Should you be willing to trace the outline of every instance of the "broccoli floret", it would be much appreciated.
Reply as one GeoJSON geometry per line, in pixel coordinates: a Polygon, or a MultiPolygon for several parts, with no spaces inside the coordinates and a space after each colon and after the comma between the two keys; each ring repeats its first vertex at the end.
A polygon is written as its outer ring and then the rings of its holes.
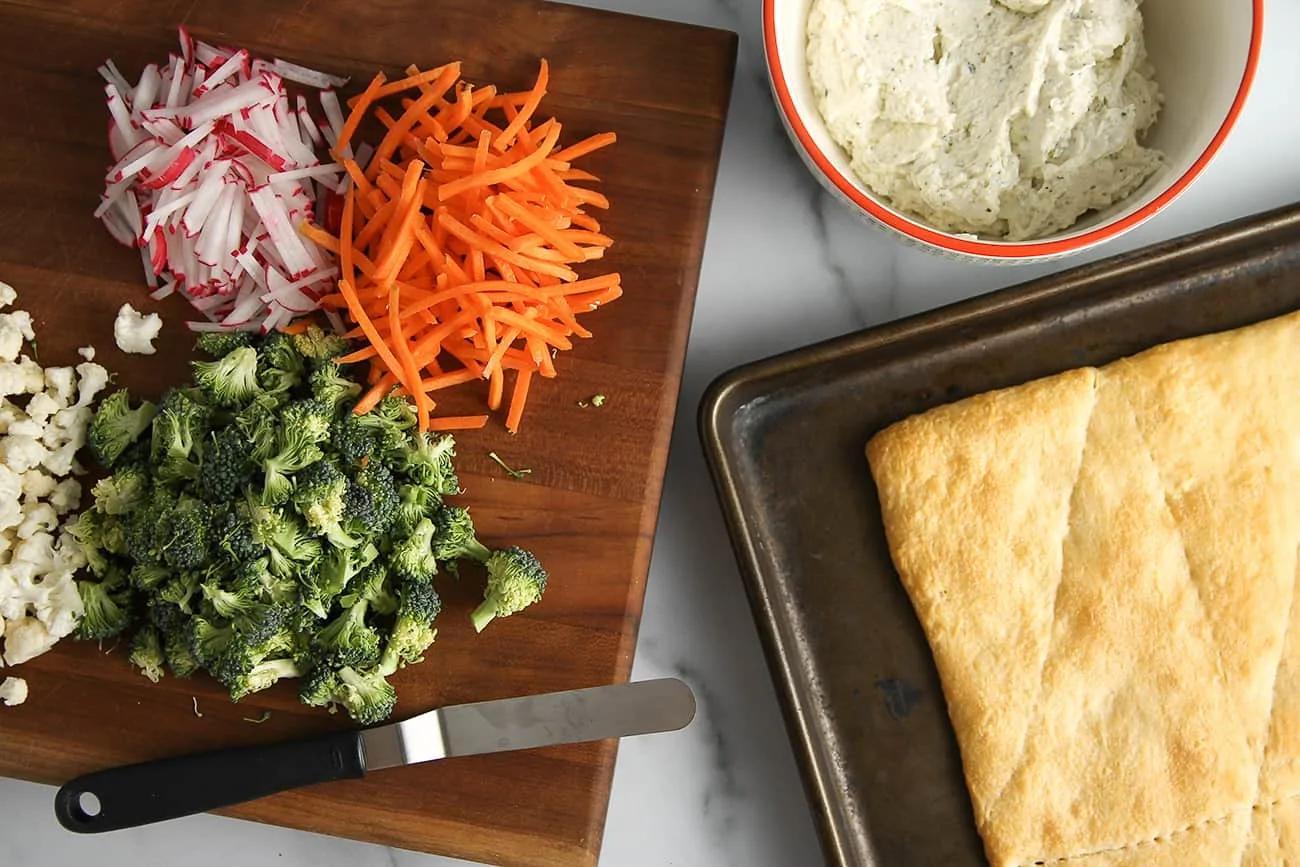
{"type": "Polygon", "coordinates": [[[282,603],[268,603],[256,601],[251,606],[233,616],[232,624],[239,635],[250,644],[261,646],[271,644],[271,649],[278,653],[289,653],[296,647],[295,634],[289,625],[293,620],[292,606],[282,603]]]}
{"type": "Polygon", "coordinates": [[[353,720],[363,725],[373,725],[384,721],[390,716],[396,704],[396,692],[381,673],[375,670],[365,671],[345,667],[338,670],[339,687],[336,693],[336,701],[346,709],[353,720]]]}
{"type": "Polygon", "coordinates": [[[251,524],[246,513],[239,503],[227,503],[212,509],[212,527],[210,537],[213,551],[229,566],[234,569],[239,569],[263,556],[265,550],[254,538],[251,524]]]}
{"type": "Polygon", "coordinates": [[[128,581],[136,589],[143,592],[150,593],[171,578],[173,570],[157,564],[136,562],[128,572],[128,581]]]}
{"type": "Polygon", "coordinates": [[[486,561],[487,577],[484,600],[472,613],[471,620],[477,632],[481,632],[494,618],[510,616],[539,601],[543,596],[547,582],[547,574],[541,564],[532,553],[515,546],[494,552],[486,561]]]}
{"type": "Polygon", "coordinates": [[[283,606],[296,602],[298,594],[298,583],[294,576],[278,576],[269,569],[269,558],[265,556],[258,556],[243,563],[239,568],[238,584],[246,586],[257,586],[261,599],[279,606],[283,606]]]}
{"type": "Polygon", "coordinates": [[[233,423],[245,440],[248,460],[261,463],[276,453],[279,443],[278,433],[281,426],[279,410],[281,404],[276,398],[264,394],[257,397],[237,414],[233,423]]]}
{"type": "Polygon", "coordinates": [[[439,507],[436,514],[436,531],[433,543],[434,555],[454,573],[456,569],[456,560],[469,559],[482,563],[487,562],[492,552],[477,539],[471,516],[466,508],[443,504],[439,507]]]}
{"type": "Polygon", "coordinates": [[[103,517],[97,510],[87,509],[79,514],[76,520],[68,526],[69,531],[80,547],[87,560],[88,565],[93,574],[101,577],[105,575],[109,567],[109,563],[102,539],[103,517]]]}
{"type": "Polygon", "coordinates": [[[303,332],[293,335],[293,344],[298,353],[305,359],[318,364],[331,360],[347,352],[348,346],[347,341],[339,335],[328,332],[313,323],[303,332]]]}
{"type": "Polygon", "coordinates": [[[96,508],[102,513],[113,516],[126,515],[135,509],[149,492],[149,480],[147,472],[139,466],[121,466],[116,472],[96,482],[92,490],[96,508]]]}
{"type": "Polygon", "coordinates": [[[195,569],[205,565],[209,556],[209,536],[211,529],[211,508],[207,504],[188,498],[181,498],[171,519],[170,531],[161,548],[166,563],[176,569],[195,569]]]}
{"type": "Polygon", "coordinates": [[[351,666],[357,668],[369,667],[379,662],[381,651],[381,635],[366,623],[368,603],[361,600],[344,611],[314,636],[313,643],[318,662],[334,666],[351,666]]]}
{"type": "Polygon", "coordinates": [[[229,624],[223,624],[196,614],[189,622],[190,649],[193,656],[203,667],[213,670],[217,668],[225,652],[235,636],[233,627],[229,624]]]}
{"type": "Polygon", "coordinates": [[[139,669],[142,675],[157,684],[164,675],[165,656],[160,635],[157,629],[149,624],[135,631],[132,641],[129,661],[139,669]]]}
{"type": "Polygon", "coordinates": [[[278,439],[278,451],[263,462],[264,473],[262,502],[267,505],[277,505],[286,502],[292,493],[292,474],[302,470],[323,458],[323,452],[307,432],[300,427],[284,426],[278,439]]]}
{"type": "Polygon", "coordinates": [[[423,654],[436,638],[436,630],[431,625],[441,610],[441,599],[431,583],[416,581],[403,581],[398,586],[399,601],[397,616],[386,643],[380,666],[381,671],[390,674],[399,667],[418,662],[423,658],[423,654]]]}
{"type": "Polygon", "coordinates": [[[183,389],[172,389],[164,397],[158,412],[152,421],[152,430],[150,455],[159,478],[165,481],[177,482],[195,479],[199,470],[197,460],[202,449],[202,444],[212,420],[211,410],[197,400],[194,391],[183,389]]]}
{"type": "Polygon", "coordinates": [[[231,700],[237,702],[248,695],[267,689],[282,679],[300,677],[304,670],[292,659],[283,658],[259,662],[245,673],[226,684],[229,688],[231,700]]]}
{"type": "Polygon", "coordinates": [[[176,605],[187,614],[195,613],[191,603],[195,593],[199,592],[202,577],[200,573],[189,570],[183,570],[159,586],[157,593],[157,598],[162,601],[176,605]]]}
{"type": "Polygon", "coordinates": [[[409,535],[420,521],[426,517],[435,518],[442,496],[432,489],[416,484],[399,485],[399,504],[392,531],[397,535],[409,535]]]}
{"type": "Polygon", "coordinates": [[[326,360],[314,369],[309,376],[309,383],[312,396],[330,408],[332,412],[337,414],[344,404],[359,395],[362,389],[361,385],[343,376],[339,365],[332,360],[326,360]]]}
{"type": "Polygon", "coordinates": [[[329,441],[335,418],[333,408],[328,404],[313,397],[290,402],[283,410],[281,424],[284,428],[300,431],[303,437],[317,444],[329,441]]]}
{"type": "Polygon", "coordinates": [[[369,430],[375,441],[376,452],[387,459],[394,458],[404,459],[411,447],[411,431],[415,428],[417,421],[414,408],[405,397],[391,395],[384,398],[369,412],[355,417],[357,424],[369,430]]]}
{"type": "Polygon", "coordinates": [[[262,546],[267,556],[269,569],[277,575],[284,577],[296,574],[300,568],[309,568],[321,558],[322,550],[319,541],[306,533],[296,519],[277,508],[264,506],[254,501],[247,504],[253,540],[262,546]]]}
{"type": "Polygon", "coordinates": [[[362,423],[360,417],[348,412],[336,422],[331,435],[331,445],[345,464],[355,466],[373,455],[377,447],[377,440],[371,428],[362,423]]]}
{"type": "Polygon", "coordinates": [[[255,611],[260,604],[255,591],[246,589],[236,590],[226,589],[219,578],[211,577],[201,584],[201,590],[205,599],[217,616],[226,620],[230,620],[247,615],[255,611]]]}
{"type": "Polygon", "coordinates": [[[216,406],[238,408],[252,400],[260,391],[257,374],[258,354],[250,345],[233,349],[228,354],[212,361],[195,361],[191,363],[195,383],[216,406]]]}
{"type": "Polygon", "coordinates": [[[453,436],[447,435],[418,434],[413,439],[414,447],[407,452],[401,468],[411,480],[442,495],[453,495],[459,492],[459,481],[454,468],[453,460],[455,456],[453,436]]]}
{"type": "Polygon", "coordinates": [[[232,426],[222,429],[211,436],[199,466],[197,484],[199,496],[211,503],[222,503],[228,501],[251,479],[253,467],[248,458],[248,443],[236,427],[232,426]]]}
{"type": "Polygon", "coordinates": [[[190,646],[189,615],[174,604],[162,601],[156,597],[150,600],[148,611],[149,621],[158,631],[161,636],[163,651],[167,664],[174,676],[183,678],[191,675],[198,667],[198,662],[193,656],[190,646]]]}
{"type": "Polygon", "coordinates": [[[163,601],[157,598],[150,598],[148,605],[148,621],[166,636],[177,631],[183,631],[187,628],[188,614],[172,603],[163,601]]]}
{"type": "Polygon", "coordinates": [[[126,554],[125,532],[121,520],[114,516],[100,514],[100,540],[104,551],[110,554],[122,556],[126,554]]]}
{"type": "Polygon", "coordinates": [[[200,333],[196,339],[195,349],[215,359],[223,357],[234,350],[251,344],[251,335],[247,332],[232,330],[200,333]]]}
{"type": "Polygon", "coordinates": [[[432,551],[432,545],[435,529],[434,523],[429,518],[423,518],[416,526],[411,535],[395,543],[389,556],[389,563],[399,580],[408,581],[431,582],[437,570],[437,561],[432,551]]]}
{"type": "Polygon", "coordinates": [[[304,360],[295,347],[293,339],[288,335],[277,332],[267,337],[263,342],[257,357],[257,377],[263,389],[272,394],[286,393],[301,383],[305,372],[304,360]]]}
{"type": "Polygon", "coordinates": [[[339,598],[339,604],[345,608],[349,608],[363,601],[369,604],[370,611],[380,615],[394,614],[398,606],[398,601],[393,591],[388,571],[381,562],[376,561],[357,574],[348,585],[345,591],[339,598]]]}
{"type": "Polygon", "coordinates": [[[388,468],[377,461],[371,461],[357,471],[344,496],[345,507],[344,511],[345,527],[355,535],[380,535],[387,531],[397,517],[400,501],[394,476],[388,468]]]}
{"type": "Polygon", "coordinates": [[[105,468],[112,469],[125,452],[151,424],[157,409],[153,403],[144,400],[136,409],[131,409],[129,394],[126,389],[120,389],[101,401],[89,426],[88,440],[97,459],[105,468]]]}
{"type": "Polygon", "coordinates": [[[302,703],[311,707],[326,707],[335,703],[340,689],[340,683],[337,672],[330,666],[322,664],[313,667],[302,679],[299,690],[299,698],[302,703]]]}
{"type": "Polygon", "coordinates": [[[78,637],[91,640],[111,638],[120,634],[131,624],[133,595],[124,573],[115,566],[110,568],[104,580],[98,582],[77,581],[76,586],[85,608],[77,629],[78,637]]]}
{"type": "Polygon", "coordinates": [[[173,675],[179,678],[187,678],[200,668],[198,661],[193,654],[189,637],[183,629],[165,634],[163,647],[167,665],[173,675]]]}
{"type": "Polygon", "coordinates": [[[333,546],[347,548],[358,546],[362,542],[345,531],[341,525],[344,516],[345,502],[348,480],[333,462],[327,459],[316,462],[295,475],[293,503],[296,509],[314,533],[324,536],[333,546]]]}
{"type": "Polygon", "coordinates": [[[300,589],[300,599],[302,606],[321,618],[327,617],[334,601],[343,591],[356,574],[369,565],[378,555],[378,549],[372,544],[368,543],[360,547],[346,549],[332,548],[321,560],[316,569],[304,569],[299,573],[300,589]]]}
{"type": "Polygon", "coordinates": [[[165,485],[155,485],[146,499],[122,521],[123,537],[127,555],[137,563],[162,563],[164,559],[163,547],[171,537],[172,518],[177,508],[177,499],[175,493],[165,485]]]}

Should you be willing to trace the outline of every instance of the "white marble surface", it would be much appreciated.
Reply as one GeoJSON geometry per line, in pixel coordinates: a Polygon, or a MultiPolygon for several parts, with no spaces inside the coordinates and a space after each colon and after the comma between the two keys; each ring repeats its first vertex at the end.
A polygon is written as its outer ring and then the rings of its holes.
{"type": "MultiPolygon", "coordinates": [[[[739,65],[664,498],[634,677],[674,673],[690,681],[701,699],[698,720],[684,733],[631,740],[623,745],[617,767],[601,864],[611,867],[728,867],[789,867],[817,863],[820,853],[761,651],[704,466],[695,430],[695,408],[707,382],[733,365],[1062,269],[1066,264],[998,269],[952,263],[909,248],[867,229],[816,186],[799,163],[779,126],[763,73],[759,0],[602,0],[594,5],[733,29],[741,34],[739,65]]],[[[240,865],[298,867],[442,867],[459,862],[211,817],[200,817],[94,840],[63,834],[50,815],[50,788],[0,780],[0,865],[126,867],[240,865]]],[[[1298,0],[1266,0],[1266,39],[1255,91],[1233,137],[1201,180],[1174,207],[1112,247],[1068,263],[1077,264],[1300,199],[1300,12],[1298,0]]]]}

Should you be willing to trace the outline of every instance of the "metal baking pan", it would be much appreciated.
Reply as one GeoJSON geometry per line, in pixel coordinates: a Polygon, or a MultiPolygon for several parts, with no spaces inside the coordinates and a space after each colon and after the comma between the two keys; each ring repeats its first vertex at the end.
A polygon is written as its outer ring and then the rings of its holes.
{"type": "Polygon", "coordinates": [[[820,830],[828,862],[840,865],[973,867],[987,864],[974,824],[957,748],[928,645],[889,557],[876,494],[863,451],[872,434],[904,417],[969,395],[1086,365],[1099,365],[1170,340],[1235,328],[1300,308],[1300,206],[1269,213],[738,368],[714,381],[700,405],[700,433],[820,830]]]}

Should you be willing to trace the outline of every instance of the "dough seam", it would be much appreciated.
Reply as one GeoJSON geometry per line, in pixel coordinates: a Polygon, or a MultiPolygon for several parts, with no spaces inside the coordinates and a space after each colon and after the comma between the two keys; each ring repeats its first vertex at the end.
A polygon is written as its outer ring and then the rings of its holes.
{"type": "Polygon", "coordinates": [[[1142,840],[1132,842],[1120,846],[1078,853],[1051,859],[1022,862],[1014,867],[1049,867],[1096,856],[1130,851],[1163,844],[1175,837],[1223,823],[1246,810],[1254,811],[1271,809],[1300,797],[1300,792],[1296,792],[1284,797],[1267,802],[1258,802],[1248,807],[1241,807],[1221,816],[1200,820],[1185,827],[1142,840]]]}

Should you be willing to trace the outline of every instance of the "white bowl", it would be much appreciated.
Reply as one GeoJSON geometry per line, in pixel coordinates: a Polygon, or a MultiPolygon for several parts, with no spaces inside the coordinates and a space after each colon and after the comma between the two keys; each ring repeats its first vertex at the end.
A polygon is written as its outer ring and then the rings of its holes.
{"type": "Polygon", "coordinates": [[[852,172],[847,154],[833,141],[817,108],[806,63],[806,21],[812,0],[764,0],[763,25],[768,74],[784,126],[808,167],[824,185],[864,217],[929,250],[968,260],[1007,264],[1054,259],[1082,252],[1131,231],[1170,204],[1199,176],[1226,139],[1246,101],[1258,63],[1263,27],[1263,0],[1143,0],[1144,40],[1166,103],[1144,143],[1165,153],[1165,165],[1132,195],[1101,212],[1088,212],[1070,229],[1035,241],[1002,241],[941,231],[898,211],[870,191],[852,172]]]}

